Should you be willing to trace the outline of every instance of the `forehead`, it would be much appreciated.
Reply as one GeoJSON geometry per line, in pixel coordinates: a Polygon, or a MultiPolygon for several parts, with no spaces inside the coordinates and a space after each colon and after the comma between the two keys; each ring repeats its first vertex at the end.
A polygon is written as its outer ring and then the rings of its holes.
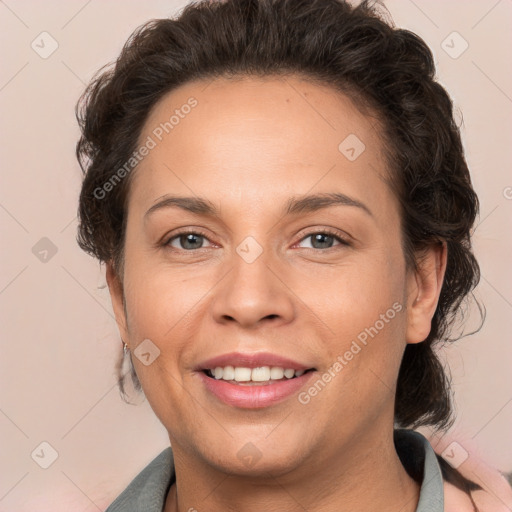
{"type": "Polygon", "coordinates": [[[365,195],[365,189],[374,187],[373,194],[385,195],[383,178],[386,174],[385,149],[378,120],[367,112],[362,113],[347,96],[329,86],[316,84],[299,77],[246,77],[234,79],[222,78],[189,82],[166,94],[153,108],[147,118],[139,138],[139,147],[151,140],[152,148],[134,171],[131,193],[147,203],[169,192],[166,187],[189,193],[205,189],[214,195],[243,194],[247,197],[269,193],[269,184],[275,191],[305,193],[317,185],[325,190],[341,185],[345,192],[365,195]]]}

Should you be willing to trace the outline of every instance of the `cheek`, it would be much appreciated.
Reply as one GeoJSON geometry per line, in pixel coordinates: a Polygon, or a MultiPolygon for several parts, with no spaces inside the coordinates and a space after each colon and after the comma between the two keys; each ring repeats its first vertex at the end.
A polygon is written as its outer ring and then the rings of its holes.
{"type": "Polygon", "coordinates": [[[158,340],[168,339],[179,344],[180,338],[174,334],[182,330],[182,326],[193,313],[212,286],[208,278],[208,273],[202,272],[202,278],[198,279],[189,269],[169,266],[142,252],[132,254],[126,262],[125,283],[125,295],[132,334],[138,337],[143,337],[158,340]]]}
{"type": "Polygon", "coordinates": [[[389,257],[381,251],[360,256],[357,255],[343,266],[327,269],[321,277],[316,279],[319,284],[315,287],[311,286],[311,278],[302,284],[301,296],[308,298],[304,301],[316,311],[333,335],[342,340],[347,340],[355,338],[376,323],[379,330],[384,331],[382,321],[389,332],[388,326],[395,323],[395,327],[403,323],[405,315],[397,314],[405,309],[405,268],[398,254],[395,258],[389,257]]]}
{"type": "Polygon", "coordinates": [[[126,265],[126,284],[125,292],[129,322],[131,343],[136,346],[133,361],[145,395],[155,413],[164,424],[174,424],[177,420],[175,411],[182,409],[189,399],[184,380],[188,376],[182,371],[197,361],[195,342],[200,336],[200,324],[197,320],[197,315],[204,314],[201,300],[212,286],[201,280],[185,278],[179,271],[170,269],[164,270],[154,267],[150,270],[148,264],[138,267],[126,265]],[[149,339],[158,350],[149,345],[149,350],[152,362],[147,365],[137,358],[137,346],[149,339]],[[153,361],[153,353],[157,354],[153,361]]]}
{"type": "Polygon", "coordinates": [[[315,311],[325,327],[323,331],[323,348],[329,355],[327,361],[328,366],[339,363],[334,371],[345,376],[338,380],[340,390],[348,380],[354,379],[361,394],[370,393],[376,397],[380,394],[372,388],[381,381],[387,385],[381,387],[383,398],[396,379],[401,358],[405,344],[406,323],[405,304],[405,267],[399,252],[393,256],[391,251],[379,250],[357,258],[349,265],[342,268],[332,269],[322,279],[324,285],[313,293],[311,287],[304,286],[301,293],[309,294],[310,300],[305,300],[315,311]]]}
{"type": "Polygon", "coordinates": [[[171,396],[174,403],[179,403],[183,398],[184,380],[201,355],[197,353],[197,341],[203,337],[201,327],[207,314],[206,309],[209,295],[216,282],[215,276],[203,271],[200,275],[193,275],[188,271],[151,264],[148,258],[135,265],[135,259],[126,266],[126,284],[125,291],[131,343],[136,346],[148,338],[158,349],[154,351],[159,355],[149,367],[134,358],[137,374],[148,400],[157,411],[161,408],[158,404],[162,397],[171,396]]]}

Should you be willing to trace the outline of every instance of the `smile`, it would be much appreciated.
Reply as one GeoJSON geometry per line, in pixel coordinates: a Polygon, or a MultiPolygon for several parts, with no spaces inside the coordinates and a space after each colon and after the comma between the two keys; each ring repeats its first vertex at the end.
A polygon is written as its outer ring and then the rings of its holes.
{"type": "Polygon", "coordinates": [[[285,368],[277,366],[264,366],[252,368],[244,367],[234,367],[229,365],[224,367],[219,366],[205,371],[208,376],[220,380],[228,381],[234,384],[247,385],[253,385],[256,383],[266,383],[268,384],[285,379],[291,379],[302,376],[306,371],[310,371],[313,369],[305,370],[296,370],[292,368],[285,368]]]}
{"type": "MultiPolygon", "coordinates": [[[[294,376],[286,377],[284,373],[287,369],[279,368],[279,374],[283,373],[283,377],[279,379],[270,379],[259,381],[252,380],[252,371],[257,370],[256,377],[258,377],[259,368],[248,368],[240,367],[242,376],[247,374],[247,370],[251,370],[251,380],[244,380],[238,381],[233,379],[227,380],[213,376],[212,370],[207,370],[196,372],[206,389],[207,393],[222,403],[234,407],[245,409],[260,409],[275,405],[299,393],[315,373],[314,369],[306,370],[294,370],[294,376]]],[[[229,366],[221,369],[228,368],[227,377],[231,377],[229,366]]],[[[267,370],[261,370],[261,374],[267,374],[267,370]]],[[[235,368],[231,367],[234,375],[235,368]]],[[[273,371],[277,376],[277,370],[273,371]]],[[[274,368],[269,368],[269,372],[274,368]]]]}

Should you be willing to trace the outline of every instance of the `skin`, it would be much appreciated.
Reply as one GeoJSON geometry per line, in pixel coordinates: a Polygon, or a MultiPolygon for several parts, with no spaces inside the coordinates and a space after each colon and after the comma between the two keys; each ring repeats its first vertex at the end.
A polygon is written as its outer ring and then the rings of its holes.
{"type": "Polygon", "coordinates": [[[165,512],[196,510],[291,511],[415,511],[420,488],[407,474],[397,456],[392,439],[395,390],[400,361],[407,343],[420,343],[428,336],[446,267],[446,249],[440,245],[427,250],[417,271],[407,268],[402,250],[398,201],[387,183],[383,139],[376,119],[360,112],[344,94],[297,77],[190,82],[168,93],[149,114],[139,139],[141,143],[192,95],[199,104],[146,156],[136,169],[129,193],[124,272],[121,277],[107,264],[107,278],[116,319],[123,339],[133,351],[142,340],[149,338],[161,352],[149,367],[132,357],[148,403],[168,431],[174,454],[177,483],[167,495],[165,512]],[[273,352],[315,367],[319,377],[348,349],[359,333],[371,326],[397,302],[404,307],[306,406],[295,395],[271,407],[249,411],[222,403],[207,391],[193,368],[201,361],[227,352],[273,352]],[[284,215],[282,211],[288,198],[330,192],[344,193],[367,206],[371,214],[355,206],[339,205],[308,213],[284,215]],[[144,220],[145,212],[166,194],[203,197],[220,209],[220,217],[209,217],[174,208],[160,209],[144,220]],[[337,147],[352,132],[367,146],[355,161],[349,161],[337,147]],[[190,250],[174,237],[171,246],[164,246],[181,228],[200,229],[207,234],[190,250]],[[248,236],[253,236],[264,252],[249,264],[234,250],[248,236]],[[250,441],[262,454],[257,463],[247,468],[236,455],[250,441]],[[312,235],[332,228],[348,245],[333,239],[316,246],[312,235]]]}

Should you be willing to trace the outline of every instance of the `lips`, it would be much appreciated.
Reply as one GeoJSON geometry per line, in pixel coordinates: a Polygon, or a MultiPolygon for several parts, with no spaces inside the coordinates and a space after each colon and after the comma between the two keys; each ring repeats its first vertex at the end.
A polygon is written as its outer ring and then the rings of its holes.
{"type": "Polygon", "coordinates": [[[223,367],[230,366],[237,367],[256,368],[265,366],[274,367],[290,368],[296,370],[302,370],[304,371],[314,369],[313,364],[309,364],[305,362],[296,361],[289,358],[268,352],[248,353],[234,352],[217,356],[201,362],[196,366],[196,371],[204,371],[219,367],[223,367]]]}
{"type": "Polygon", "coordinates": [[[246,409],[255,409],[269,407],[287,399],[299,392],[310,380],[315,373],[315,368],[310,364],[274,354],[261,352],[256,354],[233,353],[221,355],[201,362],[196,368],[196,372],[206,391],[220,401],[230,406],[246,409]],[[294,370],[296,376],[289,378],[283,378],[279,380],[269,380],[265,382],[236,382],[232,380],[216,379],[211,373],[212,368],[223,368],[225,371],[228,367],[235,370],[261,369],[265,367],[279,367],[294,370]]]}

